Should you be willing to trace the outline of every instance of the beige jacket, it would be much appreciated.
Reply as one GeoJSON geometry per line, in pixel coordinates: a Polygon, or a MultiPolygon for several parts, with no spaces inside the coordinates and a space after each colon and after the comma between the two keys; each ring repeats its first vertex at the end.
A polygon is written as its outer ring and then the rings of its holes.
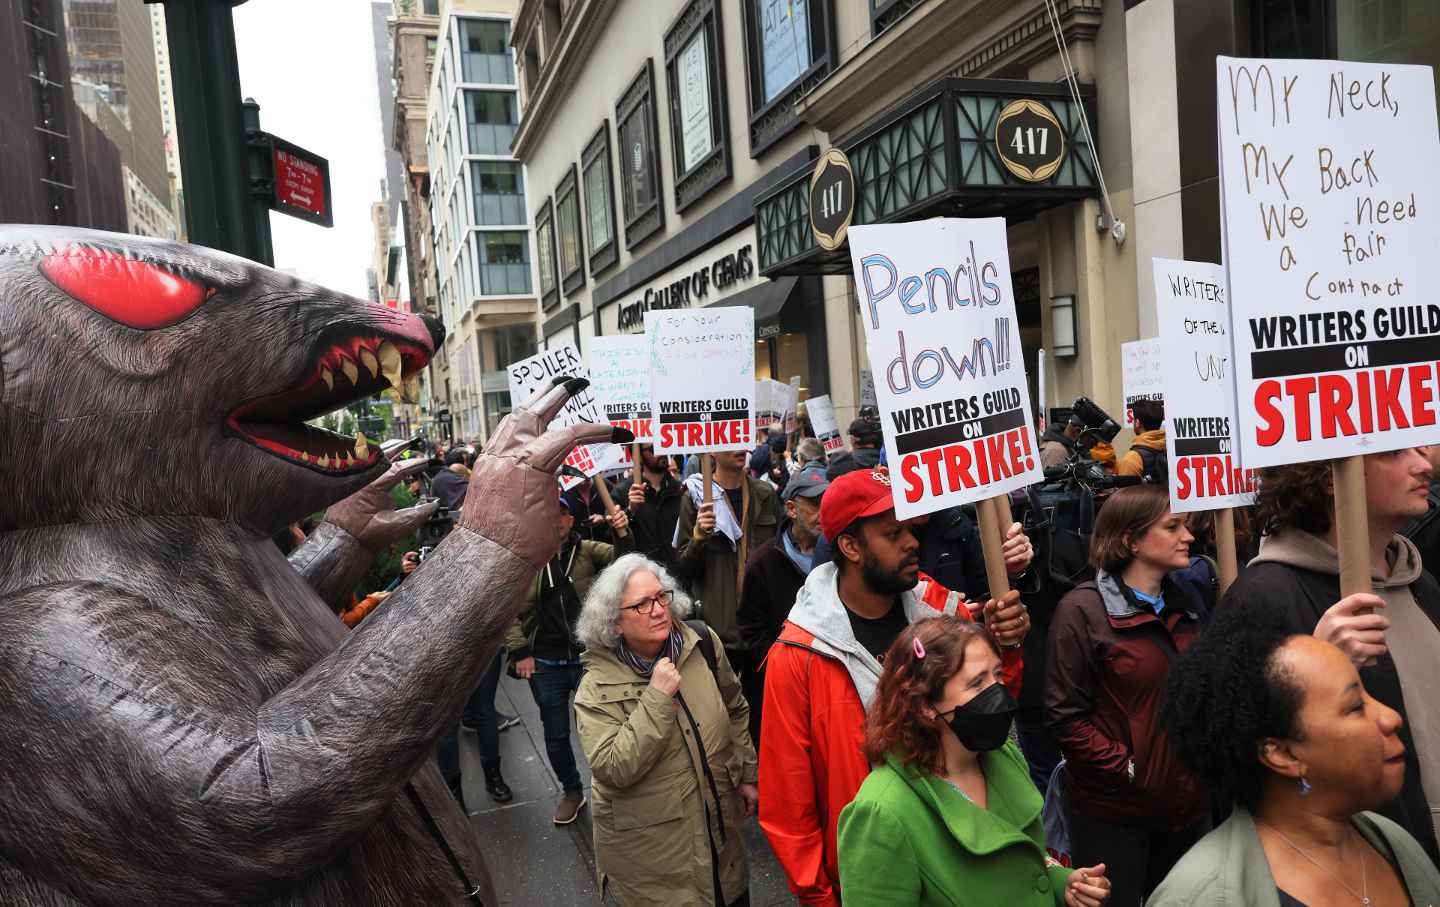
{"type": "Polygon", "coordinates": [[[610,651],[587,650],[583,657],[586,669],[574,701],[580,742],[592,774],[594,847],[599,883],[626,907],[710,907],[714,904],[711,847],[720,855],[720,880],[727,903],[739,897],[749,883],[741,825],[745,818],[736,786],[757,781],[757,759],[748,734],[749,708],[717,637],[717,670],[713,675],[691,629],[682,625],[684,643],[679,661],[682,683],[676,697],[664,697],[610,651]],[[681,703],[694,719],[693,727],[681,703]]]}

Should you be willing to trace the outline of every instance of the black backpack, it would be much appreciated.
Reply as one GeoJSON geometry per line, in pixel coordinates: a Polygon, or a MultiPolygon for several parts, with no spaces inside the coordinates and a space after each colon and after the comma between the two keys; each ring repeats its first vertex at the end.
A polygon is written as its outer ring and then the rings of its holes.
{"type": "Polygon", "coordinates": [[[708,626],[703,619],[689,619],[683,622],[698,635],[697,646],[700,650],[712,674],[718,677],[718,657],[714,645],[714,640],[709,631],[708,626]]]}
{"type": "Polygon", "coordinates": [[[1142,477],[1148,482],[1168,487],[1168,455],[1165,449],[1157,450],[1145,447],[1131,447],[1140,456],[1142,463],[1142,477]]]}

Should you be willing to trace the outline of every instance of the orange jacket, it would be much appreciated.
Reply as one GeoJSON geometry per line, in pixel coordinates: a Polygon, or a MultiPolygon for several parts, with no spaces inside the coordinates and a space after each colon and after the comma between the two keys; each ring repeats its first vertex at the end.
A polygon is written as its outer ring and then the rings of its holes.
{"type": "Polygon", "coordinates": [[[352,628],[357,625],[384,600],[388,593],[384,592],[374,592],[357,602],[342,612],[340,616],[346,626],[352,628]]]}
{"type": "MultiPolygon", "coordinates": [[[[787,622],[767,657],[759,764],[760,824],[787,876],[790,889],[804,905],[840,906],[836,833],[840,811],[851,802],[871,769],[862,752],[865,709],[843,654],[791,620],[787,622]]],[[[949,613],[973,621],[972,613],[961,598],[921,573],[912,619],[949,613]]],[[[796,602],[818,593],[834,595],[834,566],[822,565],[814,570],[796,602]]],[[[1020,648],[1002,651],[1004,684],[1017,697],[1023,668],[1020,648]]],[[[837,596],[832,606],[844,609],[837,596]]]]}

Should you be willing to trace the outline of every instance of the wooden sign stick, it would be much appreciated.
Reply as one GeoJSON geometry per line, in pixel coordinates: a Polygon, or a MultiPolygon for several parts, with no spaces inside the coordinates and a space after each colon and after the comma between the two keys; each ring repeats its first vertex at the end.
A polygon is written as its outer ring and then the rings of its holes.
{"type": "MultiPolygon", "coordinates": [[[[613,514],[618,510],[608,488],[608,483],[603,475],[596,475],[592,481],[601,499],[607,514],[613,514]]],[[[616,531],[618,537],[624,538],[629,536],[628,528],[621,528],[616,531]]]]}
{"type": "Polygon", "coordinates": [[[631,454],[633,461],[633,475],[632,484],[638,488],[643,481],[642,468],[642,463],[640,449],[640,443],[638,442],[632,444],[631,454]]]}
{"type": "Polygon", "coordinates": [[[713,504],[713,459],[710,453],[701,453],[701,466],[703,490],[702,504],[713,504]]]}
{"type": "MultiPolygon", "coordinates": [[[[1340,575],[1340,594],[1342,598],[1355,594],[1373,591],[1370,560],[1368,514],[1362,456],[1351,456],[1334,461],[1332,465],[1332,477],[1340,575]]],[[[1370,658],[1362,666],[1366,667],[1374,665],[1376,659],[1370,658]]]]}
{"type": "Polygon", "coordinates": [[[1234,514],[1232,508],[1220,508],[1215,513],[1215,543],[1218,569],[1219,593],[1222,597],[1238,575],[1237,551],[1235,537],[1234,514]]]}
{"type": "Polygon", "coordinates": [[[976,507],[979,520],[984,557],[991,598],[999,598],[1009,592],[1010,588],[1002,550],[1004,530],[1001,526],[1002,508],[1008,511],[1008,501],[1003,503],[998,497],[977,502],[976,507]]]}

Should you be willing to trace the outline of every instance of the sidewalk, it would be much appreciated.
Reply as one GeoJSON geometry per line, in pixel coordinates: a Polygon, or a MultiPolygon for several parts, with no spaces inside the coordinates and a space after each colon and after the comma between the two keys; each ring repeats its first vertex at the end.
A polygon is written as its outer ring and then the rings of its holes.
{"type": "MultiPolygon", "coordinates": [[[[483,843],[486,860],[502,904],[599,904],[588,804],[578,821],[567,827],[554,827],[550,816],[561,791],[545,755],[541,722],[527,683],[502,675],[495,702],[501,711],[521,716],[522,723],[500,734],[503,772],[516,797],[508,804],[497,804],[485,793],[475,734],[461,731],[460,754],[466,803],[473,825],[483,843]]],[[[780,868],[753,818],[745,826],[751,883],[750,892],[753,907],[794,904],[780,868]]],[[[572,743],[587,791],[591,779],[572,726],[572,743]]]]}

